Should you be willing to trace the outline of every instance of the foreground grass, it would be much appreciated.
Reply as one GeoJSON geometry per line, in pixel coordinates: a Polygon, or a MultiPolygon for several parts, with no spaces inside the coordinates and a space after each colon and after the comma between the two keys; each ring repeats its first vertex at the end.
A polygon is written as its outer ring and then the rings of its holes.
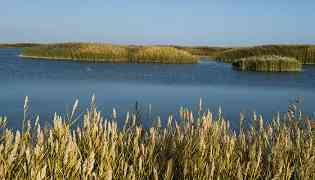
{"type": "MultiPolygon", "coordinates": [[[[253,179],[315,179],[315,156],[314,137],[311,130],[311,121],[306,117],[295,111],[295,106],[291,106],[290,111],[284,116],[277,116],[270,124],[265,124],[263,118],[254,114],[251,128],[247,129],[243,128],[244,119],[241,115],[239,132],[234,132],[220,112],[215,118],[210,111],[202,111],[202,105],[197,116],[187,109],[182,108],[180,112],[181,120],[177,121],[170,116],[166,127],[161,127],[159,120],[152,128],[145,129],[138,123],[137,114],[131,114],[126,116],[124,127],[118,130],[116,119],[117,115],[115,109],[111,118],[106,119],[97,111],[94,97],[90,108],[84,115],[82,127],[69,127],[74,117],[77,101],[72,112],[66,120],[56,114],[53,119],[52,128],[42,128],[36,119],[35,123],[25,119],[23,131],[13,131],[2,125],[2,131],[0,145],[0,179],[7,179],[140,179],[253,179]]],[[[24,106],[27,113],[28,105],[27,100],[24,106]]],[[[4,124],[3,117],[0,121],[4,124]]]]}
{"type": "Polygon", "coordinates": [[[301,71],[302,69],[302,65],[294,58],[284,57],[272,55],[266,56],[260,56],[256,57],[256,56],[251,57],[243,58],[234,62],[233,63],[233,67],[234,67],[239,70],[246,71],[254,71],[275,72],[290,72],[301,71]]]}
{"type": "Polygon", "coordinates": [[[224,51],[217,55],[216,59],[226,62],[234,62],[239,59],[253,56],[274,55],[289,57],[296,58],[300,63],[305,64],[315,64],[315,45],[266,45],[262,46],[249,47],[239,48],[234,48],[224,51]]]}
{"type": "Polygon", "coordinates": [[[186,63],[197,63],[197,58],[188,52],[171,47],[165,46],[127,46],[107,44],[85,43],[64,43],[62,44],[56,44],[44,45],[26,48],[23,48],[21,55],[21,57],[30,58],[42,58],[47,59],[80,61],[95,62],[127,63],[179,63],[177,64],[186,63]]]}

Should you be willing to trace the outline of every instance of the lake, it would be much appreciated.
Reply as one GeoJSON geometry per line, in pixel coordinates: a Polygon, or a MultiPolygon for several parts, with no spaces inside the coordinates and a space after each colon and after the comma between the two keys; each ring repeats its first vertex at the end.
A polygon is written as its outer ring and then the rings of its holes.
{"type": "Polygon", "coordinates": [[[251,72],[240,72],[232,69],[231,65],[203,59],[199,64],[170,65],[162,64],[93,64],[73,62],[22,59],[18,57],[20,49],[0,49],[0,116],[7,116],[9,121],[8,127],[20,129],[23,116],[23,107],[25,95],[30,97],[30,116],[40,115],[41,121],[49,123],[55,111],[63,114],[70,111],[75,99],[80,99],[80,110],[85,111],[93,94],[95,93],[98,107],[106,116],[110,116],[112,109],[116,109],[121,118],[129,111],[133,111],[136,103],[138,103],[146,126],[150,125],[153,117],[161,116],[163,123],[170,113],[177,115],[180,106],[196,109],[201,97],[205,106],[216,113],[221,106],[225,116],[234,127],[238,125],[240,111],[249,114],[254,111],[261,113],[269,120],[274,112],[286,112],[289,103],[297,97],[303,97],[302,105],[305,112],[311,115],[315,110],[314,106],[315,100],[315,66],[305,66],[302,73],[273,73],[251,72]],[[148,112],[151,105],[151,113],[148,112]]]}

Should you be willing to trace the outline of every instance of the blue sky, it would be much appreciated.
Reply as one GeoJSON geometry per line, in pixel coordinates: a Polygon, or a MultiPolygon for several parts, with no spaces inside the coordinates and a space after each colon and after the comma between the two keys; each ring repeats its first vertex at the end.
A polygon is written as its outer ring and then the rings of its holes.
{"type": "Polygon", "coordinates": [[[163,0],[158,1],[148,0],[46,0],[5,0],[0,7],[0,43],[9,42],[56,42],[73,41],[96,42],[106,42],[120,44],[168,44],[191,45],[219,45],[232,46],[277,43],[302,43],[315,44],[315,0],[309,0],[226,0],[163,0]]]}

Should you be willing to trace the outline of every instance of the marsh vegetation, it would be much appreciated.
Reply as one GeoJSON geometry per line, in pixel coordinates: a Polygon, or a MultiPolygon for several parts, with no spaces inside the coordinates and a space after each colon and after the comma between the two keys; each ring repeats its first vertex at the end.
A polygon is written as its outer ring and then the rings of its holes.
{"type": "Polygon", "coordinates": [[[128,46],[107,44],[85,43],[65,43],[63,44],[55,44],[45,45],[27,48],[23,48],[21,55],[21,57],[32,58],[56,59],[65,60],[83,61],[92,62],[100,62],[123,63],[174,63],[178,64],[185,63],[197,63],[197,57],[185,51],[177,49],[172,47],[164,46],[128,46]]]}
{"type": "Polygon", "coordinates": [[[117,113],[114,108],[111,118],[104,118],[96,107],[95,98],[93,98],[90,107],[84,115],[82,126],[74,127],[72,125],[76,118],[77,101],[72,110],[66,119],[55,113],[51,127],[42,128],[38,119],[32,120],[27,117],[29,106],[27,98],[25,102],[23,127],[22,131],[6,128],[6,118],[0,118],[1,125],[0,156],[0,179],[7,179],[79,179],[166,179],[302,179],[315,179],[315,156],[314,135],[312,131],[313,121],[298,110],[295,105],[291,105],[287,114],[276,115],[268,124],[261,115],[253,114],[250,128],[244,128],[244,117],[241,113],[239,124],[239,130],[233,130],[220,110],[216,116],[204,108],[201,103],[198,113],[193,113],[190,109],[181,108],[179,121],[170,116],[166,125],[162,127],[159,118],[151,127],[146,129],[141,126],[141,121],[135,112],[126,115],[124,126],[119,129],[117,123],[117,113]]]}
{"type": "Polygon", "coordinates": [[[294,58],[284,57],[272,55],[268,55],[270,56],[255,56],[251,57],[243,58],[234,62],[233,61],[233,66],[237,69],[243,71],[255,71],[274,72],[289,72],[300,71],[302,70],[302,66],[300,62],[294,58]]]}
{"type": "Polygon", "coordinates": [[[176,47],[178,49],[184,50],[191,53],[192,54],[198,56],[204,57],[215,58],[219,56],[219,55],[225,51],[232,49],[233,48],[225,47],[217,47],[199,46],[173,46],[176,47]]]}
{"type": "Polygon", "coordinates": [[[265,45],[263,46],[248,47],[238,48],[234,48],[224,51],[220,53],[216,56],[216,59],[221,61],[231,63],[242,58],[250,57],[255,56],[274,55],[288,57],[296,58],[300,63],[305,64],[315,64],[315,46],[313,45],[265,45]]]}
{"type": "MultiPolygon", "coordinates": [[[[147,46],[125,45],[120,45],[93,43],[62,43],[60,44],[25,44],[20,57],[29,58],[65,60],[91,62],[127,63],[149,63],[172,64],[180,64],[197,63],[199,57],[206,57],[229,63],[233,63],[238,69],[256,71],[270,71],[274,72],[293,71],[300,71],[301,67],[300,64],[315,64],[315,45],[269,45],[249,47],[230,47],[184,46],[147,46]],[[282,59],[276,61],[274,60],[258,60],[257,57],[264,57],[261,59],[264,59],[269,56],[274,58],[271,59],[282,59]],[[291,58],[295,58],[298,62],[293,62],[291,58]],[[284,58],[287,57],[288,61],[286,64],[284,58]],[[254,56],[256,60],[252,60],[254,56]],[[244,62],[248,60],[250,62],[244,62]]],[[[23,46],[18,44],[15,46],[23,46]]]]}

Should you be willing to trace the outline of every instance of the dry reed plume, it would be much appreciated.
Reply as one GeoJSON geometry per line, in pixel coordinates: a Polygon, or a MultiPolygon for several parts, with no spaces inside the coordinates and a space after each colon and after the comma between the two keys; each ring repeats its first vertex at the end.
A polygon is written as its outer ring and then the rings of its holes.
{"type": "MultiPolygon", "coordinates": [[[[315,158],[314,137],[312,133],[311,120],[297,111],[294,106],[286,115],[279,115],[269,123],[265,123],[262,117],[254,114],[251,128],[243,128],[244,118],[241,114],[239,131],[235,132],[231,129],[228,121],[224,119],[221,112],[215,117],[211,112],[202,110],[202,105],[198,114],[194,114],[189,110],[184,108],[180,110],[181,120],[177,121],[170,116],[166,127],[161,127],[159,122],[147,130],[136,124],[138,117],[134,114],[127,114],[123,128],[118,128],[116,121],[117,114],[114,109],[112,118],[107,119],[103,118],[101,113],[97,111],[94,97],[90,108],[84,115],[82,127],[71,127],[71,119],[75,119],[75,112],[79,102],[76,102],[72,112],[67,119],[55,114],[50,128],[41,128],[37,118],[34,122],[26,118],[24,122],[24,127],[22,131],[14,131],[5,127],[6,119],[0,118],[1,131],[0,156],[0,179],[7,179],[135,179],[253,179],[315,179],[315,158]]],[[[27,115],[28,102],[25,102],[25,112],[27,115]]]]}

